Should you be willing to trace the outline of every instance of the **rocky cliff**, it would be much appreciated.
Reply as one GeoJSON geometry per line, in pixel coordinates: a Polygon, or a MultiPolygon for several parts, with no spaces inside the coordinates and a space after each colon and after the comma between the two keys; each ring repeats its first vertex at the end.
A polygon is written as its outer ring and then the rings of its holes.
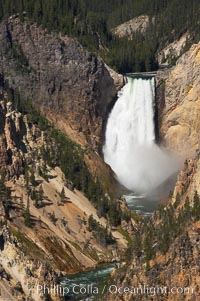
{"type": "Polygon", "coordinates": [[[116,27],[112,30],[113,34],[119,37],[120,38],[126,37],[130,39],[132,39],[133,35],[137,32],[145,33],[146,30],[149,24],[150,20],[149,16],[145,15],[141,15],[126,22],[116,27]]]}
{"type": "Polygon", "coordinates": [[[106,190],[116,195],[120,188],[112,173],[111,169],[105,164],[102,158],[99,154],[101,152],[107,118],[115,99],[117,90],[116,86],[121,86],[122,78],[109,69],[100,58],[84,49],[76,39],[56,33],[50,33],[46,30],[27,20],[21,22],[17,16],[11,16],[7,21],[0,23],[0,45],[1,49],[0,64],[0,74],[13,90],[18,92],[25,103],[30,104],[30,102],[51,122],[66,135],[71,139],[86,147],[85,160],[90,170],[95,177],[99,178],[106,190]]]}
{"type": "Polygon", "coordinates": [[[127,254],[127,264],[123,264],[113,273],[112,278],[107,286],[108,292],[104,300],[122,300],[126,301],[131,300],[180,300],[195,301],[199,300],[200,292],[199,288],[200,276],[199,271],[200,259],[199,255],[200,245],[200,219],[200,199],[199,195],[200,179],[200,159],[199,153],[195,159],[191,159],[186,161],[183,169],[180,173],[173,193],[167,206],[161,210],[155,212],[148,227],[141,223],[135,233],[135,237],[132,246],[127,254]],[[113,285],[120,289],[117,293],[115,287],[113,285]]]}
{"type": "Polygon", "coordinates": [[[157,54],[157,58],[159,65],[163,64],[168,65],[172,64],[173,62],[174,61],[181,56],[184,51],[185,53],[184,49],[186,48],[187,44],[190,39],[190,35],[189,32],[187,32],[184,34],[178,39],[169,44],[169,43],[157,54]]]}
{"type": "Polygon", "coordinates": [[[173,68],[163,71],[159,71],[157,75],[157,82],[158,88],[157,93],[158,97],[157,101],[158,105],[158,126],[160,134],[160,138],[167,148],[184,157],[190,156],[194,156],[195,152],[199,145],[200,117],[200,43],[192,46],[189,51],[182,55],[173,68]]]}
{"type": "MultiPolygon", "coordinates": [[[[58,286],[59,282],[59,274],[55,272],[49,264],[41,261],[40,258],[28,256],[24,252],[24,247],[23,245],[10,230],[8,226],[4,226],[0,231],[1,246],[0,257],[0,277],[1,281],[0,286],[0,300],[7,301],[25,300],[23,299],[28,298],[27,300],[35,300],[39,301],[44,300],[42,294],[39,294],[37,287],[42,283],[46,283],[47,287],[51,287],[52,283],[58,286]]],[[[51,298],[55,301],[61,300],[61,297],[52,294],[51,298]]],[[[47,293],[46,297],[49,295],[47,293]]]]}
{"type": "Polygon", "coordinates": [[[107,293],[104,300],[177,300],[198,301],[200,296],[199,286],[200,278],[199,270],[200,260],[200,194],[200,156],[199,152],[200,114],[200,100],[199,96],[200,78],[200,44],[196,44],[179,59],[174,67],[159,71],[156,77],[157,85],[157,99],[159,142],[164,145],[170,150],[185,158],[191,156],[190,160],[186,159],[183,167],[178,176],[174,190],[168,199],[168,204],[156,211],[150,219],[141,221],[135,228],[133,242],[127,253],[127,262],[121,265],[113,274],[107,286],[107,293]]]}
{"type": "MultiPolygon", "coordinates": [[[[107,245],[98,235],[108,233],[108,220],[102,216],[81,191],[74,187],[73,183],[67,178],[61,170],[64,166],[51,166],[52,160],[48,164],[47,160],[48,154],[56,152],[56,144],[50,133],[40,128],[41,124],[32,121],[33,115],[18,112],[9,98],[8,92],[0,88],[1,99],[0,104],[0,139],[2,143],[0,150],[0,252],[0,292],[5,300],[14,300],[10,296],[17,300],[28,295],[31,300],[43,300],[44,295],[39,296],[36,291],[38,285],[44,282],[56,284],[60,276],[94,267],[101,262],[108,262],[119,259],[127,247],[125,236],[120,233],[119,229],[109,227],[109,232],[115,240],[107,245]],[[89,228],[89,219],[91,215],[98,228],[98,234],[89,228]]],[[[124,222],[122,228],[132,228],[131,223],[124,222]]],[[[72,146],[69,141],[69,150],[72,146]]],[[[57,300],[53,295],[52,300],[57,300]]],[[[72,153],[72,162],[74,149],[72,153]]]]}
{"type": "Polygon", "coordinates": [[[113,80],[101,59],[85,50],[76,39],[54,33],[49,33],[41,27],[29,22],[20,22],[18,17],[13,16],[0,25],[0,44],[1,50],[0,67],[0,71],[8,81],[10,86],[18,90],[25,99],[31,99],[34,103],[48,118],[52,120],[67,133],[70,137],[83,143],[88,142],[94,146],[96,142],[98,143],[102,134],[102,125],[107,116],[109,106],[115,96],[116,92],[113,80]]]}

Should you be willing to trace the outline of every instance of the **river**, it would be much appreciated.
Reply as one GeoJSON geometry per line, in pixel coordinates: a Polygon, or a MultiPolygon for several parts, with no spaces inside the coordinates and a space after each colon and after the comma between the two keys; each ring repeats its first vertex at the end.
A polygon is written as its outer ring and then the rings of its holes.
{"type": "Polygon", "coordinates": [[[110,274],[113,269],[117,266],[117,263],[109,263],[111,264],[102,265],[92,270],[84,272],[80,272],[76,274],[72,275],[70,275],[61,282],[62,286],[69,289],[69,293],[65,296],[65,300],[74,300],[72,301],[78,300],[89,301],[94,299],[96,294],[96,296],[98,296],[103,293],[102,292],[102,284],[110,274]]]}
{"type": "Polygon", "coordinates": [[[122,196],[125,198],[127,205],[130,209],[138,214],[143,216],[146,217],[151,216],[153,212],[157,209],[158,209],[160,202],[160,200],[155,200],[155,198],[151,197],[153,198],[148,197],[148,198],[142,196],[136,195],[133,193],[130,194],[122,196]]]}
{"type": "MultiPolygon", "coordinates": [[[[73,275],[70,275],[62,281],[61,285],[69,289],[69,292],[65,295],[65,300],[70,300],[77,301],[75,300],[89,301],[95,299],[95,292],[98,296],[102,291],[102,284],[110,274],[113,269],[117,266],[117,263],[112,263],[110,264],[102,265],[92,270],[84,272],[80,272],[73,275]]],[[[127,195],[123,195],[126,201],[129,208],[137,213],[146,217],[151,215],[154,210],[158,207],[159,202],[155,202],[155,200],[147,199],[142,196],[137,196],[134,194],[127,195]]]]}

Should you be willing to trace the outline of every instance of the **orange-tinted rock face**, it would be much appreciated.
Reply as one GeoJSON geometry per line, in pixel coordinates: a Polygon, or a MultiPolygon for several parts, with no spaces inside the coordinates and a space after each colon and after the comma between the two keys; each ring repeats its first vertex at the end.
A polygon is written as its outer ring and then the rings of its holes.
{"type": "Polygon", "coordinates": [[[199,145],[200,121],[200,43],[192,46],[189,51],[184,54],[177,62],[176,66],[167,71],[159,72],[157,78],[159,84],[158,99],[158,113],[160,138],[167,147],[169,149],[184,157],[190,156],[194,156],[195,152],[199,145]]]}
{"type": "Polygon", "coordinates": [[[0,169],[6,169],[8,173],[8,175],[12,175],[16,174],[17,175],[19,171],[23,169],[22,166],[23,165],[22,160],[23,162],[22,157],[18,148],[17,147],[17,143],[20,143],[19,137],[17,133],[17,124],[19,117],[17,113],[13,111],[12,113],[12,106],[10,102],[8,102],[7,95],[5,95],[5,99],[0,102],[0,159],[0,169]]]}

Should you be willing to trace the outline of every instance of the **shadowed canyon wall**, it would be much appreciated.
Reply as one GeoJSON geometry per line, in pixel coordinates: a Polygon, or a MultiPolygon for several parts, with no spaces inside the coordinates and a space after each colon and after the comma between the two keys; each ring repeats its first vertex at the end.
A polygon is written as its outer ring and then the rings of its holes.
{"type": "Polygon", "coordinates": [[[25,99],[33,99],[34,103],[47,117],[53,121],[73,139],[85,145],[86,140],[95,147],[98,143],[102,132],[102,128],[103,120],[107,118],[107,113],[108,107],[113,98],[116,94],[116,89],[112,78],[103,61],[95,55],[90,53],[83,48],[76,39],[54,33],[50,33],[33,23],[23,22],[22,24],[19,19],[13,16],[0,25],[0,43],[1,49],[0,68],[0,72],[9,83],[12,88],[17,89],[25,99]]]}

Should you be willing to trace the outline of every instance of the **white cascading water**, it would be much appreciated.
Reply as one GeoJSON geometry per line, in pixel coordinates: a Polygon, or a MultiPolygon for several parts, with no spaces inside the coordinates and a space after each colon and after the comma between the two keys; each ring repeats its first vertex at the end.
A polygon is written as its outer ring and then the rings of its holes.
{"type": "Polygon", "coordinates": [[[103,149],[105,162],[110,165],[113,170],[116,174],[119,181],[126,187],[139,193],[146,193],[154,189],[162,183],[171,175],[178,170],[179,165],[173,157],[169,155],[166,151],[158,147],[155,142],[155,128],[154,124],[155,108],[155,78],[146,79],[129,77],[123,89],[119,92],[118,99],[112,110],[107,123],[105,144],[103,149]]]}

